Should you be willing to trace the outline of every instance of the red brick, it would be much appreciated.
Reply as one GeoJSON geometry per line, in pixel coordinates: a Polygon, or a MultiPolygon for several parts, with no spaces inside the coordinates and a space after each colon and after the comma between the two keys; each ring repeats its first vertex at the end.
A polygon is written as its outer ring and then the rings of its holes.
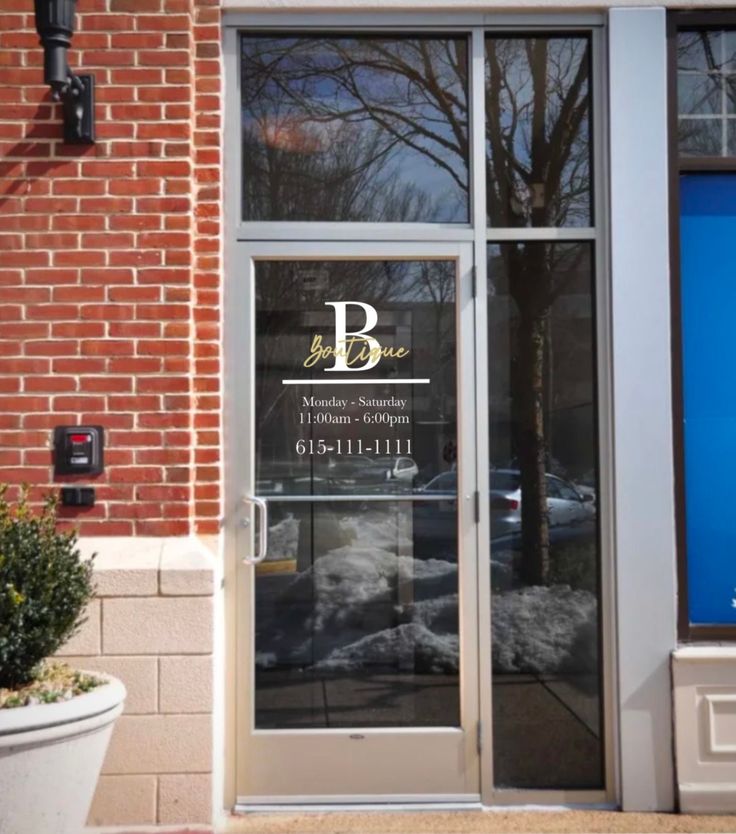
{"type": "Polygon", "coordinates": [[[107,268],[87,269],[82,269],[80,275],[82,284],[132,284],[134,280],[134,274],[131,269],[119,268],[107,268]]]}
{"type": "Polygon", "coordinates": [[[112,358],[108,360],[108,369],[109,373],[130,374],[160,373],[162,361],[157,358],[136,358],[112,358]]]}
{"type": "Polygon", "coordinates": [[[189,496],[189,487],[183,486],[161,485],[141,485],[135,489],[136,499],[146,501],[187,501],[189,496]]]}
{"type": "Polygon", "coordinates": [[[141,394],[152,393],[179,393],[188,392],[190,385],[188,377],[163,376],[161,377],[152,376],[150,377],[139,377],[136,386],[136,391],[141,394]]]}
{"type": "Polygon", "coordinates": [[[79,346],[76,341],[66,340],[57,340],[50,341],[46,340],[25,342],[25,354],[31,356],[74,356],[79,354],[79,346]]]}
{"type": "Polygon", "coordinates": [[[134,342],[127,340],[96,340],[92,341],[83,341],[81,344],[81,354],[88,356],[115,356],[132,355],[134,352],[134,342]]]}
{"type": "Polygon", "coordinates": [[[144,301],[149,302],[158,301],[160,298],[160,289],[152,286],[111,286],[108,291],[108,297],[110,301],[119,302],[140,302],[144,301]]]}
{"type": "Polygon", "coordinates": [[[184,520],[180,521],[169,520],[167,521],[144,521],[140,520],[135,522],[135,529],[136,535],[165,536],[180,536],[188,534],[189,530],[189,522],[184,520]]]}
{"type": "Polygon", "coordinates": [[[106,365],[106,360],[98,358],[86,358],[57,358],[52,361],[52,368],[55,373],[87,374],[92,373],[101,373],[105,371],[106,365]]]}
{"type": "Polygon", "coordinates": [[[89,305],[82,305],[79,309],[79,314],[83,320],[87,319],[104,321],[123,320],[132,320],[135,315],[133,305],[115,304],[91,304],[89,305]]]}
{"type": "Polygon", "coordinates": [[[123,504],[111,504],[109,508],[109,514],[111,518],[137,519],[154,518],[160,517],[162,513],[162,505],[148,502],[137,502],[127,502],[123,504]]]}
{"type": "Polygon", "coordinates": [[[80,391],[85,392],[122,393],[133,391],[133,381],[131,377],[113,376],[108,376],[98,377],[84,377],[80,379],[80,391]]]}
{"type": "Polygon", "coordinates": [[[143,446],[160,446],[162,441],[162,433],[158,431],[115,431],[110,433],[108,441],[111,445],[136,447],[143,446]]]}
{"type": "Polygon", "coordinates": [[[54,302],[72,302],[77,303],[84,302],[103,301],[105,296],[105,288],[102,286],[76,285],[67,285],[54,287],[52,291],[52,297],[54,302]]]}
{"type": "Polygon", "coordinates": [[[147,466],[131,466],[129,467],[111,467],[107,470],[109,479],[114,482],[125,483],[159,483],[162,479],[162,469],[159,467],[147,466]]]}
{"type": "Polygon", "coordinates": [[[65,267],[77,267],[104,266],[105,262],[105,253],[92,251],[58,251],[53,253],[53,262],[54,266],[65,267]]]}
{"type": "Polygon", "coordinates": [[[30,376],[25,378],[24,383],[24,391],[35,393],[47,392],[51,393],[75,391],[77,388],[76,380],[70,377],[66,377],[55,375],[53,376],[30,376]]]}
{"type": "Polygon", "coordinates": [[[78,318],[80,308],[76,305],[66,304],[28,304],[25,309],[26,318],[46,321],[55,320],[69,320],[78,318]]]}
{"type": "Polygon", "coordinates": [[[189,342],[181,340],[173,340],[151,341],[143,340],[138,343],[137,353],[141,355],[152,355],[156,356],[173,355],[179,355],[184,356],[189,355],[189,342]]]}
{"type": "Polygon", "coordinates": [[[52,336],[58,338],[102,338],[105,334],[105,329],[104,324],[95,322],[74,322],[70,321],[61,323],[53,323],[51,332],[52,336]]]}
{"type": "Polygon", "coordinates": [[[54,398],[54,409],[59,410],[80,411],[84,410],[93,411],[105,411],[105,400],[101,397],[92,397],[75,395],[74,397],[58,396],[54,398]]]}
{"type": "Polygon", "coordinates": [[[166,448],[164,449],[140,449],[135,452],[135,459],[137,464],[145,465],[156,464],[165,465],[188,464],[190,453],[189,449],[183,448],[166,448]]]}
{"type": "Polygon", "coordinates": [[[110,411],[134,412],[156,410],[160,408],[160,397],[151,395],[145,396],[117,396],[111,395],[108,400],[108,406],[110,411]]]}
{"type": "Polygon", "coordinates": [[[181,428],[189,425],[189,415],[185,413],[174,413],[142,413],[138,415],[138,424],[142,427],[151,427],[162,428],[177,427],[181,428]]]}
{"type": "Polygon", "coordinates": [[[111,322],[109,325],[109,336],[115,338],[119,337],[152,339],[161,337],[162,327],[160,322],[111,322]]]}
{"type": "MultiPolygon", "coordinates": [[[[43,446],[47,446],[49,442],[49,432],[35,431],[11,432],[3,431],[0,434],[0,447],[14,447],[27,448],[43,446]]],[[[39,406],[34,410],[48,410],[48,408],[39,406]]],[[[40,401],[44,398],[25,398],[40,401]]],[[[33,408],[30,405],[23,408],[33,408]]],[[[13,399],[11,398],[0,398],[1,399],[13,399]]],[[[48,403],[48,399],[43,401],[48,403]]]]}

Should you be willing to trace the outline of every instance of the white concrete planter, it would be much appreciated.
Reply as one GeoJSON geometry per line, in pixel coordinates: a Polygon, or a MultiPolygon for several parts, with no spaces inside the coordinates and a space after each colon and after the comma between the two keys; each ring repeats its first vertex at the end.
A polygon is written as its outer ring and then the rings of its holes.
{"type": "Polygon", "coordinates": [[[63,702],[0,710],[0,834],[80,834],[84,827],[115,720],[122,710],[126,692],[122,683],[114,678],[96,673],[89,673],[109,681],[87,693],[63,702]]]}

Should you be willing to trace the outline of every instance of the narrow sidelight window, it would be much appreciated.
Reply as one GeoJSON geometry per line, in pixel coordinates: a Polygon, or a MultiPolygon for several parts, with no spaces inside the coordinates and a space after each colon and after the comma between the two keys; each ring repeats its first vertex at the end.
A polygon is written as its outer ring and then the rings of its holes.
{"type": "Polygon", "coordinates": [[[489,36],[486,40],[486,133],[488,223],[493,227],[592,226],[591,150],[590,41],[589,36],[563,36],[509,37],[489,36]]]}
{"type": "Polygon", "coordinates": [[[601,677],[599,595],[598,474],[593,271],[592,244],[528,242],[490,245],[488,255],[489,319],[490,514],[491,525],[494,776],[497,788],[595,788],[603,786],[601,677]]]}

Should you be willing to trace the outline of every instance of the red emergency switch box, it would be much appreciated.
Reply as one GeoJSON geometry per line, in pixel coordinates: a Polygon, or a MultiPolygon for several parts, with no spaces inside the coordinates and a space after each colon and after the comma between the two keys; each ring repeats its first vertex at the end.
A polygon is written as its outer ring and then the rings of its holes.
{"type": "Polygon", "coordinates": [[[55,475],[67,475],[80,474],[91,475],[100,474],[104,467],[103,453],[104,441],[103,426],[57,426],[54,431],[54,467],[55,475]]]}

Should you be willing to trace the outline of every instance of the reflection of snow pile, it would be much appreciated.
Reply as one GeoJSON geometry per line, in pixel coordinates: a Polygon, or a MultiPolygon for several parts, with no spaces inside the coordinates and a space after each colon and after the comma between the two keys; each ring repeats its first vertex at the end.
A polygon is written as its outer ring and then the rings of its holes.
{"type": "Polygon", "coordinates": [[[255,654],[255,665],[259,668],[267,669],[276,665],[277,661],[277,657],[275,653],[271,652],[257,652],[255,654]]]}
{"type": "Polygon", "coordinates": [[[458,594],[449,594],[444,596],[419,601],[410,606],[405,606],[404,610],[409,614],[411,621],[436,631],[456,633],[458,626],[458,594]]]}
{"type": "MultiPolygon", "coordinates": [[[[283,664],[333,671],[370,667],[391,666],[425,672],[458,670],[458,625],[457,564],[440,558],[418,559],[411,556],[410,525],[404,526],[402,513],[390,512],[358,512],[315,525],[315,551],[320,554],[311,567],[295,576],[276,576],[260,593],[274,593],[269,602],[264,599],[264,618],[259,615],[258,664],[262,669],[283,664]]],[[[498,672],[550,673],[588,671],[596,669],[597,637],[597,609],[595,595],[585,590],[572,590],[566,585],[511,590],[513,550],[494,552],[493,570],[493,668],[498,672]]],[[[282,537],[275,552],[287,552],[299,539],[298,521],[287,517],[268,532],[282,537]]],[[[430,546],[428,555],[438,555],[437,548],[430,546]]]]}
{"type": "Polygon", "coordinates": [[[283,560],[296,558],[299,536],[299,521],[290,513],[283,520],[268,528],[268,549],[267,560],[283,560]]]}
{"type": "Polygon", "coordinates": [[[410,521],[404,517],[407,512],[395,511],[384,513],[368,513],[342,517],[339,523],[340,527],[354,541],[362,543],[370,543],[377,547],[386,549],[395,553],[410,552],[413,546],[410,521]],[[409,523],[400,525],[400,520],[409,521],[409,523]]]}
{"type": "Polygon", "coordinates": [[[389,551],[365,544],[356,544],[338,548],[317,559],[312,567],[297,578],[296,582],[306,582],[314,588],[314,627],[318,630],[323,630],[332,619],[334,626],[354,618],[362,606],[369,607],[383,601],[391,602],[395,599],[397,584],[407,583],[435,585],[437,581],[450,586],[455,584],[456,565],[439,560],[420,561],[409,557],[398,557],[389,551]]]}
{"type": "Polygon", "coordinates": [[[443,672],[454,673],[458,671],[458,634],[436,634],[424,626],[417,623],[405,623],[394,628],[381,631],[363,638],[347,646],[332,651],[329,656],[317,664],[318,668],[333,670],[351,670],[384,663],[389,659],[406,657],[411,671],[433,673],[443,672]]]}
{"type": "Polygon", "coordinates": [[[595,594],[582,590],[572,590],[567,586],[533,587],[492,595],[492,649],[494,670],[501,672],[551,673],[595,670],[597,651],[597,606],[595,594]]]}

